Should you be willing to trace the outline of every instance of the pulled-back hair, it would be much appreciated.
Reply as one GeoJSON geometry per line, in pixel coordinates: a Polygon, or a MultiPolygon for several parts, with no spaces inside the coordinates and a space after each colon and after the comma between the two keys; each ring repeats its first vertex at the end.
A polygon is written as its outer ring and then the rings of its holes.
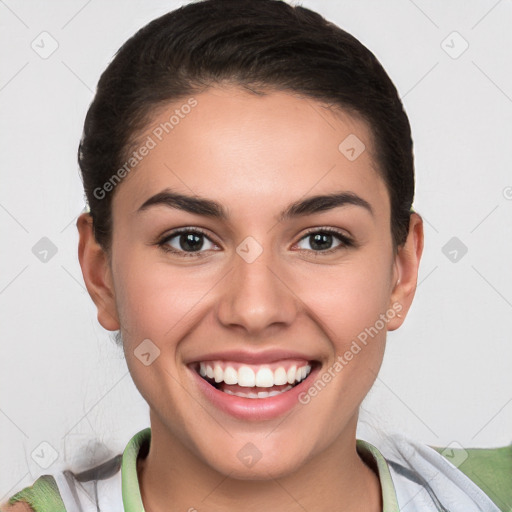
{"type": "Polygon", "coordinates": [[[95,96],[86,116],[78,157],[87,201],[93,221],[94,233],[97,242],[110,254],[112,238],[112,199],[117,187],[107,194],[103,187],[125,163],[130,151],[158,108],[224,83],[235,84],[257,94],[275,90],[297,93],[357,115],[367,122],[373,136],[373,147],[377,167],[389,191],[391,207],[391,233],[395,249],[406,241],[414,192],[414,167],[410,125],[395,87],[376,57],[354,37],[318,14],[302,6],[292,6],[280,0],[205,0],[183,6],[152,21],[124,43],[100,78],[95,96]]]}

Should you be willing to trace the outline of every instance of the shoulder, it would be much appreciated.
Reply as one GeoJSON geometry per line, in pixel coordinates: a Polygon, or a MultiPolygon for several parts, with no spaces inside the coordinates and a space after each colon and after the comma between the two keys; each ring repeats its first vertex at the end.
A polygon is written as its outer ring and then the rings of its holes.
{"type": "Polygon", "coordinates": [[[506,505],[512,503],[512,444],[506,446],[491,448],[465,448],[459,445],[455,446],[450,445],[444,448],[435,446],[430,446],[442,455],[475,483],[479,488],[483,490],[500,509],[509,511],[506,505]]]}
{"type": "Polygon", "coordinates": [[[4,504],[0,506],[0,512],[34,512],[34,511],[30,506],[28,503],[19,501],[11,505],[7,504],[4,504]]]}
{"type": "Polygon", "coordinates": [[[438,511],[440,503],[449,503],[457,505],[452,510],[479,510],[512,512],[510,505],[512,501],[512,444],[494,448],[463,447],[455,441],[444,447],[433,446],[396,432],[380,432],[372,437],[377,451],[384,460],[389,470],[398,501],[404,506],[411,501],[423,501],[422,495],[438,511]]]}
{"type": "Polygon", "coordinates": [[[32,485],[22,489],[8,499],[6,503],[1,506],[0,512],[65,512],[65,507],[61,497],[57,483],[53,475],[41,475],[32,485]]]}
{"type": "Polygon", "coordinates": [[[68,469],[40,476],[33,484],[20,490],[5,502],[0,504],[0,512],[64,512],[78,509],[84,511],[95,510],[122,510],[122,479],[121,470],[123,463],[128,471],[136,471],[135,466],[138,454],[148,452],[151,433],[151,429],[147,427],[133,436],[129,441],[123,453],[119,453],[106,461],[76,473],[68,469]]]}

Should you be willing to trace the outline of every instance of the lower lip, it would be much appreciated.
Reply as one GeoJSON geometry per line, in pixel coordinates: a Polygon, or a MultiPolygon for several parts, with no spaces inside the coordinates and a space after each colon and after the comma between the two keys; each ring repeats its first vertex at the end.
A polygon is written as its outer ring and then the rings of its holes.
{"type": "Polygon", "coordinates": [[[198,386],[201,391],[212,404],[221,410],[239,419],[256,421],[269,420],[280,417],[288,412],[296,406],[301,405],[298,398],[300,394],[308,389],[315,376],[321,369],[315,367],[310,373],[306,379],[291,389],[276,396],[264,398],[246,398],[230,395],[217,389],[206,381],[193,369],[189,368],[193,375],[198,386]]]}

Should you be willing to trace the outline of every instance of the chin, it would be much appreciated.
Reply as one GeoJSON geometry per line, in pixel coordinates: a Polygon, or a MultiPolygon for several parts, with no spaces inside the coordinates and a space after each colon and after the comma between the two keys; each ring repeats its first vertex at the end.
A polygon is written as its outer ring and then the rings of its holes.
{"type": "Polygon", "coordinates": [[[311,455],[305,445],[304,436],[292,433],[284,435],[276,435],[272,438],[265,438],[270,430],[258,436],[246,435],[238,436],[234,433],[232,438],[226,439],[224,447],[220,442],[212,442],[209,446],[216,446],[215,452],[209,451],[201,455],[202,460],[215,471],[233,479],[262,481],[285,477],[295,472],[305,465],[311,455]],[[289,441],[295,439],[294,443],[289,441]]]}

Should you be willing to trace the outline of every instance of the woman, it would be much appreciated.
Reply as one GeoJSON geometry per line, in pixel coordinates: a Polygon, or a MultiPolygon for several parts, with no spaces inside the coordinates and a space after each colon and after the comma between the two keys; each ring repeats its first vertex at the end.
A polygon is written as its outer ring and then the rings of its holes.
{"type": "Polygon", "coordinates": [[[502,469],[511,456],[510,447],[490,450],[456,453],[390,437],[382,450],[355,437],[359,407],[375,380],[384,354],[386,333],[400,327],[413,300],[423,245],[422,218],[413,211],[414,171],[410,127],[395,88],[376,58],[356,39],[308,9],[273,0],[208,0],[188,5],[153,21],[126,42],[103,74],[85,122],[79,161],[90,211],[78,217],[79,257],[87,289],[96,305],[101,326],[118,333],[133,380],[150,407],[151,427],[136,434],[120,456],[77,475],[68,471],[44,476],[12,497],[2,510],[118,510],[154,512],[164,510],[369,510],[406,510],[497,511],[510,498],[510,473],[502,469]]]}

